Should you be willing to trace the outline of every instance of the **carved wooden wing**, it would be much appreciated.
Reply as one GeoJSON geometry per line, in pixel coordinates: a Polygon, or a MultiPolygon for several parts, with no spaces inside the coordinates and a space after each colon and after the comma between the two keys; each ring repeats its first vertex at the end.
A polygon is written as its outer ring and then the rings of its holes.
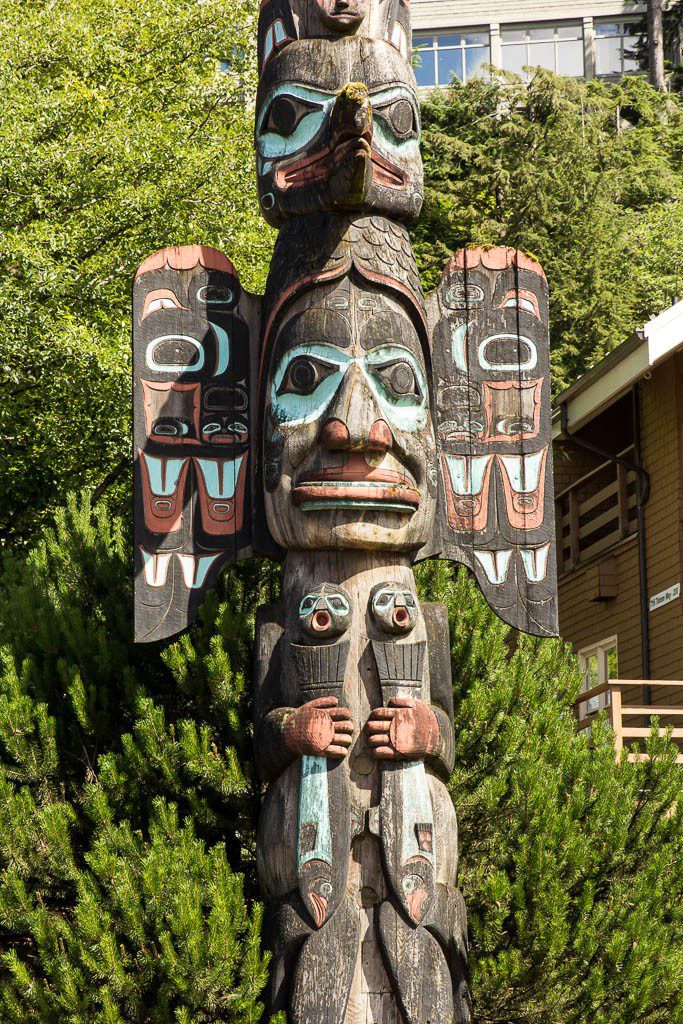
{"type": "Polygon", "coordinates": [[[550,398],[547,283],[540,265],[515,249],[461,250],[448,263],[439,287],[427,298],[433,345],[432,360],[434,415],[439,450],[440,526],[441,557],[462,562],[473,571],[489,604],[510,626],[541,637],[557,634],[556,566],[550,418],[550,398]]]}
{"type": "Polygon", "coordinates": [[[242,290],[231,262],[221,252],[201,245],[165,249],[144,260],[135,277],[133,301],[134,390],[135,634],[136,642],[158,640],[174,635],[192,622],[205,594],[225,566],[251,554],[252,522],[251,454],[254,419],[251,397],[258,333],[259,303],[242,290]]]}

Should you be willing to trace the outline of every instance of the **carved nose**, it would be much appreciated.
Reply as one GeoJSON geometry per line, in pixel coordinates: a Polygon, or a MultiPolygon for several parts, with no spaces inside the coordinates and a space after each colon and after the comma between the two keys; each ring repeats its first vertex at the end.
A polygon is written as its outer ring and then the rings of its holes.
{"type": "Polygon", "coordinates": [[[340,136],[358,136],[369,135],[372,130],[372,108],[367,87],[361,83],[353,82],[347,84],[339,93],[335,102],[331,119],[333,134],[340,136]]]}
{"type": "Polygon", "coordinates": [[[391,450],[393,446],[393,436],[387,423],[383,420],[377,420],[373,422],[365,438],[359,438],[357,443],[352,443],[350,432],[346,424],[341,419],[330,419],[323,426],[320,437],[321,446],[328,451],[339,451],[360,450],[381,453],[391,450]]]}
{"type": "Polygon", "coordinates": [[[393,437],[390,429],[387,423],[383,420],[376,420],[372,425],[369,432],[367,448],[372,451],[381,452],[389,451],[393,445],[393,437]]]}
{"type": "Polygon", "coordinates": [[[345,423],[338,419],[330,419],[323,427],[320,440],[323,448],[328,451],[348,450],[351,444],[350,433],[345,423]]]}

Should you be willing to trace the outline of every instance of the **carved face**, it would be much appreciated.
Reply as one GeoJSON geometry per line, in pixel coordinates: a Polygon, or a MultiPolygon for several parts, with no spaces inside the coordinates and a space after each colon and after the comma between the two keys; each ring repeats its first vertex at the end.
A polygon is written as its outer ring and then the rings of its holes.
{"type": "Polygon", "coordinates": [[[410,41],[410,17],[409,0],[261,0],[258,27],[258,65],[261,72],[275,54],[295,41],[326,38],[336,40],[343,36],[355,35],[377,40],[385,40],[398,50],[405,60],[409,59],[410,41]]]}
{"type": "Polygon", "coordinates": [[[387,43],[358,38],[343,38],[335,42],[320,39],[317,45],[324,51],[319,60],[310,61],[310,43],[293,42],[269,62],[260,81],[255,132],[259,194],[263,215],[276,227],[291,217],[322,210],[376,211],[407,222],[416,218],[421,208],[423,190],[418,101],[412,71],[396,49],[387,43]]]}
{"type": "Polygon", "coordinates": [[[338,284],[314,289],[291,304],[279,329],[272,349],[265,407],[263,467],[268,525],[275,540],[285,548],[376,548],[388,550],[414,550],[427,541],[435,508],[435,443],[430,413],[426,368],[419,337],[408,313],[395,298],[377,290],[359,289],[347,278],[338,284]]]}
{"type": "Polygon", "coordinates": [[[345,32],[356,29],[367,15],[371,0],[315,0],[323,22],[331,29],[336,32],[345,32]]]}
{"type": "Polygon", "coordinates": [[[337,585],[323,583],[308,590],[299,604],[299,618],[303,632],[308,636],[318,641],[335,638],[347,631],[351,618],[351,604],[349,596],[344,589],[337,585]]]}
{"type": "Polygon", "coordinates": [[[372,590],[370,597],[370,605],[372,617],[377,626],[385,632],[397,635],[404,635],[412,631],[417,621],[417,602],[414,592],[404,585],[390,582],[380,584],[372,590]]]}

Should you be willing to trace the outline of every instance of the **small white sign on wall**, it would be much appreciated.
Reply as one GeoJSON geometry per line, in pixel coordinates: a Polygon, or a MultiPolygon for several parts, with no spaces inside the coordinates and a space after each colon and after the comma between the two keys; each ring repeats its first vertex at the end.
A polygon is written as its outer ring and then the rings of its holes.
{"type": "Polygon", "coordinates": [[[675,584],[663,591],[649,598],[649,610],[653,611],[679,598],[681,591],[681,582],[675,584]]]}

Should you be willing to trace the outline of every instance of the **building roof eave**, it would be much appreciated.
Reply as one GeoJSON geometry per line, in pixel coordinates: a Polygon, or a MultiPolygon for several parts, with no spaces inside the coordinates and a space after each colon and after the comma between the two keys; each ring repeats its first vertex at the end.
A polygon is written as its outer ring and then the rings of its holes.
{"type": "Polygon", "coordinates": [[[609,354],[558,396],[555,403],[552,420],[552,437],[555,441],[562,436],[560,417],[560,407],[565,405],[568,425],[572,432],[580,428],[616,401],[649,371],[683,347],[683,300],[675,304],[648,322],[642,330],[638,331],[609,354]]]}

